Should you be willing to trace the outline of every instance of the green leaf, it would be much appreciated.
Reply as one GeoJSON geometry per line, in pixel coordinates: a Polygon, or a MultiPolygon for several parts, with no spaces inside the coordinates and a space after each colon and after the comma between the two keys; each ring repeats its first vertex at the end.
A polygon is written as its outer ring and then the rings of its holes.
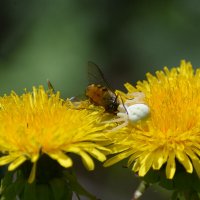
{"type": "Polygon", "coordinates": [[[5,175],[1,181],[1,188],[3,188],[3,189],[10,185],[11,183],[12,185],[14,172],[6,172],[5,175]]]}
{"type": "Polygon", "coordinates": [[[37,200],[36,195],[36,188],[35,183],[29,184],[30,183],[26,183],[25,186],[23,196],[23,200],[37,200]]]}
{"type": "Polygon", "coordinates": [[[200,192],[200,181],[199,177],[195,174],[194,174],[192,182],[192,186],[195,191],[200,192]]]}
{"type": "Polygon", "coordinates": [[[66,181],[69,181],[69,186],[70,184],[71,188],[78,196],[81,195],[88,197],[91,200],[97,200],[97,198],[86,190],[86,189],[82,187],[80,183],[78,183],[78,181],[74,173],[70,173],[67,171],[65,171],[64,174],[66,178],[66,181]]]}
{"type": "Polygon", "coordinates": [[[142,179],[146,182],[150,184],[151,184],[155,183],[159,181],[159,173],[158,172],[154,170],[150,170],[142,179]]]}
{"type": "Polygon", "coordinates": [[[14,185],[15,185],[15,191],[16,195],[20,195],[23,191],[25,187],[25,180],[21,179],[17,179],[14,185]]]}
{"type": "Polygon", "coordinates": [[[69,184],[64,179],[60,178],[55,178],[50,181],[50,186],[53,193],[54,199],[55,200],[71,200],[72,198],[72,194],[73,194],[71,189],[69,188],[69,184]]]}
{"type": "Polygon", "coordinates": [[[10,184],[12,185],[7,186],[1,196],[1,199],[10,200],[15,200],[16,198],[15,188],[15,184],[10,184]]]}
{"type": "Polygon", "coordinates": [[[200,194],[194,191],[195,192],[191,192],[190,195],[190,200],[200,200],[200,194]]]}
{"type": "Polygon", "coordinates": [[[39,184],[37,185],[36,186],[36,198],[37,196],[36,200],[53,200],[53,195],[50,188],[47,184],[39,184]]]}
{"type": "Polygon", "coordinates": [[[172,193],[171,200],[177,200],[178,196],[178,192],[176,191],[175,191],[172,193]]]}
{"type": "Polygon", "coordinates": [[[172,195],[171,200],[185,200],[185,198],[181,192],[175,191],[174,191],[172,195]]]}
{"type": "Polygon", "coordinates": [[[175,191],[172,196],[171,200],[200,200],[200,194],[195,191],[191,190],[181,190],[183,191],[179,190],[181,191],[177,190],[179,191],[175,191]]]}
{"type": "Polygon", "coordinates": [[[192,175],[184,172],[182,173],[177,173],[175,177],[174,178],[174,188],[177,190],[191,190],[192,188],[193,180],[191,179],[193,179],[192,175]]]}
{"type": "Polygon", "coordinates": [[[159,185],[168,190],[174,190],[174,185],[173,180],[165,178],[167,177],[165,176],[161,176],[160,179],[159,185]]]}

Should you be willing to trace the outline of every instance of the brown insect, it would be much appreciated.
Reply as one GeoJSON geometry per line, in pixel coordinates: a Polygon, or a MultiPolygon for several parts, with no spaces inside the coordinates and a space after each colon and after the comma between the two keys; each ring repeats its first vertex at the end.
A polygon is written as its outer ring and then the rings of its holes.
{"type": "Polygon", "coordinates": [[[88,63],[88,74],[89,84],[87,88],[86,89],[86,95],[94,105],[101,106],[103,106],[107,112],[116,114],[119,104],[118,96],[117,96],[109,86],[108,83],[104,77],[103,73],[102,72],[98,66],[94,63],[90,61],[88,63]]]}

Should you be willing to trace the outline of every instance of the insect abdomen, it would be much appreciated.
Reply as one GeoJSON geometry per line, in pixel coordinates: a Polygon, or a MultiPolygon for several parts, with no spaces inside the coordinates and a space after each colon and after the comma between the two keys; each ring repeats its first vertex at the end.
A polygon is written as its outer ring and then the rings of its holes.
{"type": "Polygon", "coordinates": [[[104,97],[105,93],[109,92],[108,91],[107,88],[99,85],[97,85],[91,84],[93,85],[89,85],[86,90],[86,96],[88,96],[93,103],[100,106],[104,106],[105,102],[104,103],[105,99],[104,97]]]}

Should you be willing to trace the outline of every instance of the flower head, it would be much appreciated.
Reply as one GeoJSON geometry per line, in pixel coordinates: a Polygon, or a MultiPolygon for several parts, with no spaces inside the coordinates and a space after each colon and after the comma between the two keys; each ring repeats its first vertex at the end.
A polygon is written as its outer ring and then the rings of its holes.
{"type": "Polygon", "coordinates": [[[179,163],[185,168],[186,172],[192,173],[194,168],[199,176],[200,176],[200,102],[200,69],[194,70],[189,62],[182,61],[180,67],[169,69],[164,67],[163,71],[157,71],[155,76],[147,72],[147,81],[138,82],[136,88],[129,84],[124,84],[128,91],[127,94],[121,92],[122,98],[129,99],[139,92],[144,95],[143,101],[149,106],[151,115],[145,121],[134,124],[130,124],[116,133],[112,133],[112,137],[114,138],[114,143],[112,147],[114,153],[118,153],[117,155],[110,159],[105,163],[105,167],[111,165],[127,157],[129,157],[128,165],[133,165],[132,170],[138,172],[139,176],[145,176],[149,169],[158,170],[164,167],[166,171],[166,175],[168,179],[172,179],[174,177],[176,169],[176,164],[179,163]]]}
{"type": "MultiPolygon", "coordinates": [[[[55,94],[49,91],[45,91],[42,86],[38,88],[33,87],[33,92],[26,92],[19,97],[14,91],[8,96],[4,96],[0,98],[0,152],[3,154],[0,158],[0,165],[5,165],[9,163],[8,170],[14,170],[24,162],[29,159],[32,163],[36,163],[40,156],[40,155],[45,154],[58,162],[63,167],[67,168],[72,166],[73,162],[68,153],[74,153],[79,155],[87,169],[92,170],[94,167],[94,163],[91,157],[94,157],[100,161],[104,161],[106,159],[105,152],[108,151],[102,144],[106,139],[105,135],[101,132],[109,125],[99,123],[104,115],[104,110],[84,102],[77,105],[72,104],[70,100],[64,100],[60,98],[59,92],[55,93],[55,94]]],[[[35,172],[35,164],[33,166],[30,178],[30,182],[34,180],[35,172]]]]}

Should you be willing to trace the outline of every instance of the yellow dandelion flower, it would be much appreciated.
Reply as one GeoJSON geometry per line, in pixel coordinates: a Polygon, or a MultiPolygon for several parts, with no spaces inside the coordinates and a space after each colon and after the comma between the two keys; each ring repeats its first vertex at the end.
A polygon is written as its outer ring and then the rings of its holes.
{"type": "Polygon", "coordinates": [[[141,121],[135,124],[130,124],[115,133],[111,133],[114,143],[112,146],[113,153],[119,153],[105,162],[105,166],[109,166],[125,158],[129,157],[128,165],[133,165],[132,170],[138,172],[139,176],[145,176],[150,169],[157,170],[161,169],[161,167],[165,167],[166,173],[166,178],[171,179],[174,177],[176,169],[176,164],[179,163],[184,167],[187,173],[191,173],[195,170],[200,177],[200,174],[200,100],[200,69],[194,70],[190,62],[182,61],[180,67],[169,69],[164,67],[163,71],[157,71],[155,76],[147,72],[147,81],[138,82],[136,87],[134,87],[130,84],[125,84],[129,94],[121,93],[122,97],[127,99],[134,96],[135,93],[140,92],[144,95],[144,102],[150,107],[150,117],[141,123],[141,121]]]}
{"type": "MultiPolygon", "coordinates": [[[[14,92],[7,96],[6,95],[0,98],[0,152],[3,154],[0,158],[0,166],[9,164],[7,169],[11,171],[15,169],[27,160],[29,160],[34,163],[29,180],[30,183],[34,180],[36,168],[36,163],[41,154],[45,154],[58,162],[63,167],[67,168],[72,166],[73,162],[67,153],[73,153],[77,154],[81,157],[84,164],[88,170],[94,170],[94,163],[91,156],[100,161],[104,161],[106,159],[105,152],[109,151],[101,144],[106,138],[102,131],[109,126],[101,123],[104,110],[100,108],[96,108],[88,103],[88,109],[78,109],[68,100],[65,101],[60,98],[59,92],[54,94],[47,91],[46,92],[42,86],[38,88],[33,87],[33,92],[26,92],[20,96],[19,96],[14,92]]],[[[84,107],[87,104],[83,103],[84,107]]]]}

